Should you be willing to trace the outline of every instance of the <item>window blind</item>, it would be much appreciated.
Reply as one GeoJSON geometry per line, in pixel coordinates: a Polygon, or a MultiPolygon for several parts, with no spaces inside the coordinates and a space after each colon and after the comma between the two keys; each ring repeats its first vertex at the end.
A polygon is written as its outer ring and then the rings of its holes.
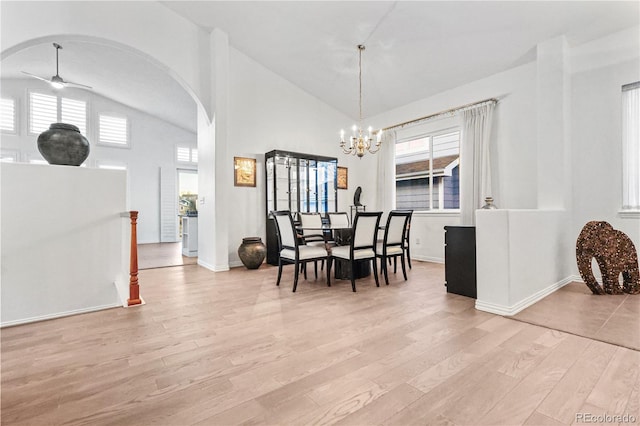
{"type": "Polygon", "coordinates": [[[65,98],[61,98],[61,122],[74,125],[79,128],[81,134],[86,135],[86,102],[82,101],[65,98]]]}
{"type": "Polygon", "coordinates": [[[37,134],[47,130],[51,124],[57,122],[57,97],[33,92],[30,93],[29,114],[29,132],[37,134]]]}
{"type": "Polygon", "coordinates": [[[0,129],[4,131],[15,132],[15,103],[14,99],[6,98],[2,98],[0,101],[0,129]]]}
{"type": "Polygon", "coordinates": [[[181,146],[177,147],[177,161],[184,162],[189,162],[190,160],[190,149],[187,147],[179,147],[181,146]]]}
{"type": "Polygon", "coordinates": [[[106,115],[99,115],[99,139],[101,143],[115,144],[124,146],[128,145],[127,119],[125,118],[106,115]]]}

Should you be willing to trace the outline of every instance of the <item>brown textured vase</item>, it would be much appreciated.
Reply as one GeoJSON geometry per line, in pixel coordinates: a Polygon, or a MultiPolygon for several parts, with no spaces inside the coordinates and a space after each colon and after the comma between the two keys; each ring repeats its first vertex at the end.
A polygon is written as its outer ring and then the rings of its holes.
{"type": "Polygon", "coordinates": [[[266,248],[260,237],[246,237],[238,249],[238,254],[243,264],[249,269],[258,269],[265,259],[266,253],[266,248]]]}
{"type": "Polygon", "coordinates": [[[43,132],[38,136],[37,143],[38,149],[49,164],[58,165],[80,166],[85,161],[89,154],[90,148],[89,142],[80,132],[79,128],[71,124],[59,123],[53,123],[48,130],[43,132]]]}

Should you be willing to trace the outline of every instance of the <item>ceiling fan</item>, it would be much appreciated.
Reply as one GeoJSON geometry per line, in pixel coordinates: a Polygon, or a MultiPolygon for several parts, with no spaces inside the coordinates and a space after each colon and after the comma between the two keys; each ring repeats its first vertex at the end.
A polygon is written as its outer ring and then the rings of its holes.
{"type": "Polygon", "coordinates": [[[22,73],[34,78],[44,81],[50,84],[53,88],[57,89],[61,89],[67,86],[75,86],[90,89],[93,87],[82,84],[76,83],[69,81],[65,80],[59,76],[59,72],[58,53],[62,46],[57,43],[52,43],[56,50],[56,74],[49,79],[44,78],[24,71],[22,73]]]}

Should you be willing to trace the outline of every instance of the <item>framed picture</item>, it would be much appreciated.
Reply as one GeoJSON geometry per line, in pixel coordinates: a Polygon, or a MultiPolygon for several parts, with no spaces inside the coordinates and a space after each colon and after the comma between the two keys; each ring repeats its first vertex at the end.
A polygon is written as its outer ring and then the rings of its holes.
{"type": "Polygon", "coordinates": [[[337,169],[337,188],[340,189],[348,189],[348,168],[338,166],[337,169]]]}
{"type": "Polygon", "coordinates": [[[256,187],[256,159],[250,158],[238,157],[234,157],[234,186],[249,187],[256,187]]]}

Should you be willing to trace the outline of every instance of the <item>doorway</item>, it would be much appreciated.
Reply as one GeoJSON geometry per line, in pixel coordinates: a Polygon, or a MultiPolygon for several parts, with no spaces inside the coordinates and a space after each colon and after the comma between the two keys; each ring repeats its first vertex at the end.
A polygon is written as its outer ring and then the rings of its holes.
{"type": "MultiPolygon", "coordinates": [[[[198,179],[197,170],[189,169],[178,169],[174,177],[174,185],[177,184],[177,190],[174,194],[177,206],[174,212],[177,212],[178,232],[177,241],[146,244],[138,245],[138,253],[139,269],[146,269],[197,264],[197,235],[186,235],[183,231],[183,216],[192,225],[197,222],[198,179]],[[191,245],[191,249],[185,251],[185,244],[191,245]],[[186,251],[190,255],[185,255],[186,251]]],[[[175,191],[176,186],[173,186],[173,191],[175,191]]]]}

